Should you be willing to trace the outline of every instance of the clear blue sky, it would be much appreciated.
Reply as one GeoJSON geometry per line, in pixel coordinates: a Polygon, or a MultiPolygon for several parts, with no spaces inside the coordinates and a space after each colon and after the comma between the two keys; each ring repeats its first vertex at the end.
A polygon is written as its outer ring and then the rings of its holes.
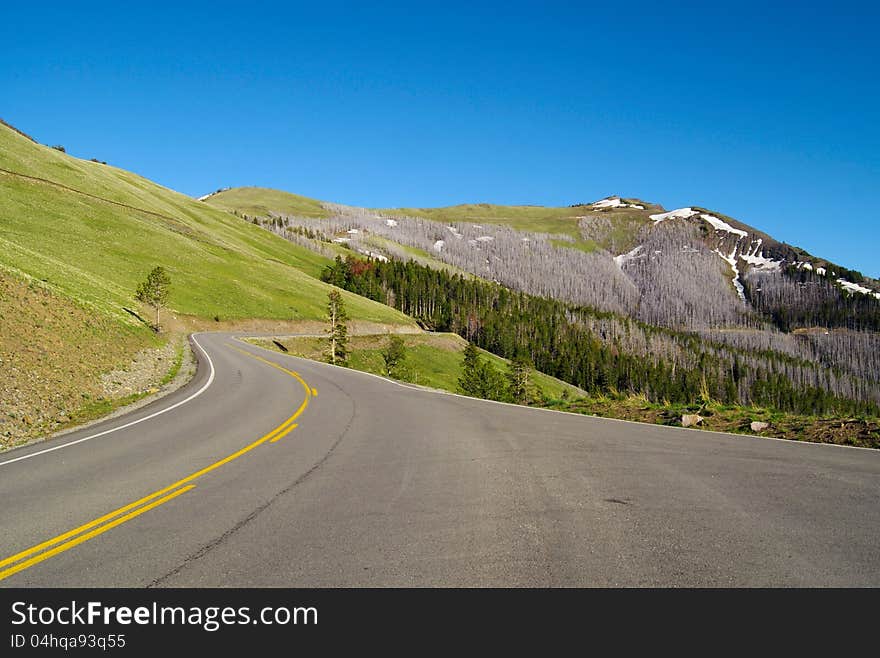
{"type": "Polygon", "coordinates": [[[875,3],[667,3],[448,3],[285,3],[250,2],[225,4],[101,3],[17,3],[4,6],[0,34],[0,116],[43,142],[64,145],[74,155],[103,159],[195,196],[226,186],[263,185],[323,199],[371,207],[448,205],[466,202],[566,205],[615,194],[640,197],[673,208],[695,204],[729,214],[784,240],[873,276],[880,276],[880,126],[880,11],[875,3]]]}

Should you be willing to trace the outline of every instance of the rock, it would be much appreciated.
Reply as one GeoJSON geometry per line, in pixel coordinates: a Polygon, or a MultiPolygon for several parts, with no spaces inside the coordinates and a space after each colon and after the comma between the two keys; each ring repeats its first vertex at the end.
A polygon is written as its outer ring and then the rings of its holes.
{"type": "Polygon", "coordinates": [[[698,425],[702,424],[704,418],[696,414],[684,414],[681,419],[681,423],[682,427],[689,427],[698,425]]]}
{"type": "Polygon", "coordinates": [[[764,422],[760,421],[751,421],[750,427],[753,432],[760,432],[765,430],[769,427],[769,423],[764,422]]]}

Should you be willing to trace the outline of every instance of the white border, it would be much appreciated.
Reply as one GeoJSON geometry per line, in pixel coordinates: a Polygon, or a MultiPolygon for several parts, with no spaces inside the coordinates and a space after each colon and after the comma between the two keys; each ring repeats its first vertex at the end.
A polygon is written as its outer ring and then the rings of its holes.
{"type": "Polygon", "coordinates": [[[87,441],[133,426],[168,412],[189,402],[201,395],[213,383],[215,376],[215,370],[213,362],[207,352],[198,341],[195,333],[191,336],[194,343],[206,358],[210,368],[210,372],[207,382],[197,391],[185,399],[146,416],[113,428],[96,433],[73,441],[4,461],[0,462],[0,467],[72,446],[87,441]]]}

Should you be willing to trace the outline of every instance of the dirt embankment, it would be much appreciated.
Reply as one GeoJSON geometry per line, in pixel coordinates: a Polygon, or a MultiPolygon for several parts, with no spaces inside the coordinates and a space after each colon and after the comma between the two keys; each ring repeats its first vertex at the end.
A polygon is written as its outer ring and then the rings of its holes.
{"type": "Polygon", "coordinates": [[[0,414],[0,449],[10,447],[110,412],[121,402],[141,396],[157,386],[176,363],[180,341],[159,339],[146,330],[126,326],[114,320],[92,312],[54,293],[39,281],[25,281],[0,271],[0,414]]]}

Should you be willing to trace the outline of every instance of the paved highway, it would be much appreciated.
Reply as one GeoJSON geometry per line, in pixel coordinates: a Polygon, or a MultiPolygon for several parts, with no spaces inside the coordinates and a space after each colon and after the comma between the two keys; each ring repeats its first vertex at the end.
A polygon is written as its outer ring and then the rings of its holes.
{"type": "Polygon", "coordinates": [[[221,334],[196,335],[199,370],[192,383],[153,404],[105,423],[0,455],[0,586],[540,586],[880,586],[880,452],[778,441],[628,423],[501,405],[406,387],[371,376],[266,351],[221,334]]]}

